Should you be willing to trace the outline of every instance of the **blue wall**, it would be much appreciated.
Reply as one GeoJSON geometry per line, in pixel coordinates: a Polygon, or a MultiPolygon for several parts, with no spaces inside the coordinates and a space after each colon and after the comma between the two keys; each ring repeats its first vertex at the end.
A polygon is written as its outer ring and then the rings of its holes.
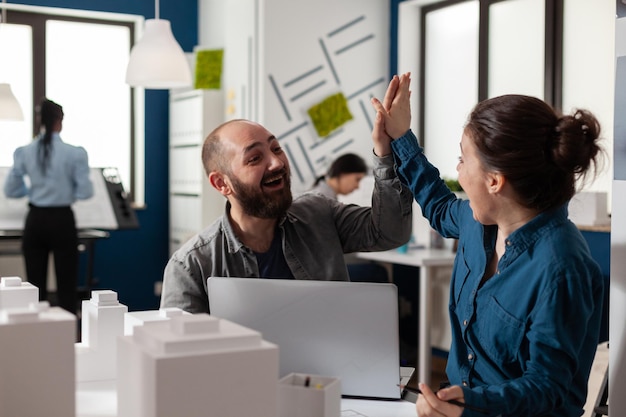
{"type": "MultiPolygon", "coordinates": [[[[610,285],[610,254],[611,250],[610,233],[606,232],[601,232],[583,231],[582,233],[589,246],[592,257],[598,262],[601,268],[603,276],[605,277],[606,288],[609,289],[610,285]]],[[[600,341],[604,341],[608,340],[609,300],[608,290],[605,295],[603,313],[603,320],[600,332],[600,341]]]]}
{"type": "MultiPolygon", "coordinates": [[[[159,299],[154,294],[154,282],[162,279],[163,269],[168,259],[168,129],[168,92],[164,90],[147,90],[145,96],[145,148],[146,208],[137,212],[140,228],[136,230],[113,231],[110,238],[96,242],[94,275],[98,281],[97,288],[115,290],[118,294],[119,300],[132,311],[158,308],[159,299]]],[[[160,2],[159,18],[170,20],[173,33],[185,52],[191,52],[197,43],[198,25],[198,0],[172,0],[160,2]]],[[[155,18],[155,1],[148,0],[12,0],[11,3],[111,12],[142,15],[146,18],[155,18]]],[[[86,97],[86,102],[94,98],[86,97]]]]}
{"type": "MultiPolygon", "coordinates": [[[[390,20],[391,18],[390,27],[390,53],[389,74],[392,75],[396,74],[398,70],[397,68],[398,50],[397,52],[398,40],[398,14],[399,4],[404,0],[390,0],[390,20]]],[[[417,43],[415,47],[418,47],[417,43]]]]}

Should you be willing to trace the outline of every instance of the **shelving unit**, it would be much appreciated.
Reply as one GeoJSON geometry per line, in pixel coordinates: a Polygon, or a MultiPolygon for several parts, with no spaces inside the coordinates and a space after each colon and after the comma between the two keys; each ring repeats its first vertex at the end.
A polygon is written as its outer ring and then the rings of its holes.
{"type": "Polygon", "coordinates": [[[223,121],[222,91],[218,90],[190,90],[179,92],[170,91],[170,113],[169,150],[170,156],[169,173],[170,234],[169,241],[170,255],[196,233],[206,227],[222,214],[225,202],[224,197],[211,187],[206,178],[203,168],[201,157],[202,144],[208,133],[223,121]]]}

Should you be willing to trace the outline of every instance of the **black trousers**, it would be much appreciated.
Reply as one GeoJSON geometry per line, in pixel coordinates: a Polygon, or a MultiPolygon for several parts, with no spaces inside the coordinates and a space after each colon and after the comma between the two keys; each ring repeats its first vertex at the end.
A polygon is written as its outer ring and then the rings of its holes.
{"type": "Polygon", "coordinates": [[[74,215],[71,207],[38,207],[31,205],[26,218],[22,241],[22,248],[28,281],[39,288],[39,299],[44,301],[48,299],[47,277],[49,253],[53,252],[56,278],[58,305],[71,313],[77,314],[78,255],[78,238],[74,215]]]}

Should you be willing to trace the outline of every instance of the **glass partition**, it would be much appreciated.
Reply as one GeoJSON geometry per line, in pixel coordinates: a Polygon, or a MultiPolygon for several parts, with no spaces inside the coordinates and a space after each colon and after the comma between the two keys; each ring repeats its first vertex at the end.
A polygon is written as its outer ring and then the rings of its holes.
{"type": "Polygon", "coordinates": [[[524,94],[544,99],[545,37],[545,0],[509,0],[491,4],[489,8],[489,31],[488,96],[493,97],[505,94],[524,94]]]}
{"type": "Polygon", "coordinates": [[[32,140],[33,101],[32,78],[32,31],[31,26],[11,24],[0,24],[0,82],[10,83],[12,91],[20,105],[24,116],[24,121],[8,121],[0,120],[0,166],[11,166],[13,162],[13,152],[19,146],[23,146],[32,140]]]}
{"type": "Polygon", "coordinates": [[[460,151],[459,144],[467,115],[478,99],[478,75],[479,1],[467,1],[426,13],[425,28],[425,55],[424,66],[425,74],[424,97],[424,138],[419,138],[425,147],[425,153],[431,162],[438,167],[444,178],[457,178],[456,168],[460,151]]]}
{"type": "Polygon", "coordinates": [[[46,25],[46,96],[62,105],[65,113],[62,135],[64,142],[84,147],[88,151],[90,167],[116,167],[126,190],[130,189],[131,145],[131,111],[130,88],[125,82],[125,74],[130,46],[129,27],[55,20],[47,20],[46,25]]]}

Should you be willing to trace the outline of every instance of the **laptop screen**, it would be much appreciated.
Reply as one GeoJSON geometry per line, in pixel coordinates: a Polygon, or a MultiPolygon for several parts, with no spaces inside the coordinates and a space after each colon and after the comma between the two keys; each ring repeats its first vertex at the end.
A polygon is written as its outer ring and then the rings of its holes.
{"type": "Polygon", "coordinates": [[[341,378],[342,396],[394,399],[400,399],[400,372],[397,291],[396,285],[389,283],[377,283],[330,281],[315,281],[213,277],[208,279],[208,291],[211,314],[261,332],[264,339],[279,346],[280,370],[281,377],[293,372],[341,378]]]}

